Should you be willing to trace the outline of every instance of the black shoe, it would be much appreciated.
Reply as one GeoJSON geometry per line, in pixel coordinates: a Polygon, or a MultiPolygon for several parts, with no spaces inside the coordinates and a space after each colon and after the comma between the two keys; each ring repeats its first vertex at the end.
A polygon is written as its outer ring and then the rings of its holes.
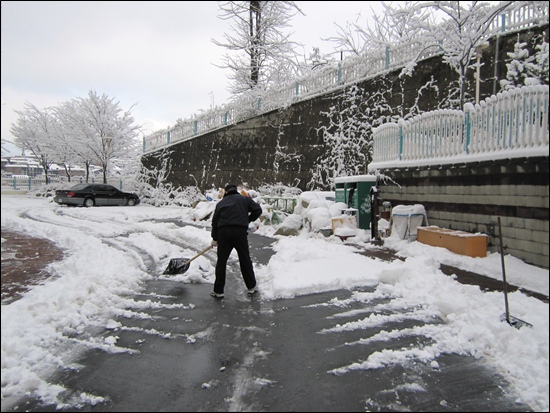
{"type": "Polygon", "coordinates": [[[213,297],[218,298],[223,298],[224,296],[224,294],[222,293],[217,293],[213,291],[209,294],[213,297]]]}

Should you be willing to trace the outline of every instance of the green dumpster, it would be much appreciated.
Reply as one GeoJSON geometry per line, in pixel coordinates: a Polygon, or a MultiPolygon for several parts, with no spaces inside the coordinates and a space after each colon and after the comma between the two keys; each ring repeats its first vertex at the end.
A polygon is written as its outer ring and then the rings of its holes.
{"type": "Polygon", "coordinates": [[[341,182],[343,183],[335,183],[335,202],[338,202],[347,203],[346,199],[345,188],[345,183],[341,182]]]}
{"type": "Polygon", "coordinates": [[[347,204],[348,208],[357,210],[357,214],[358,228],[366,230],[371,228],[371,189],[376,186],[377,178],[373,175],[359,175],[355,176],[351,176],[335,178],[335,202],[343,202],[347,204]]]}

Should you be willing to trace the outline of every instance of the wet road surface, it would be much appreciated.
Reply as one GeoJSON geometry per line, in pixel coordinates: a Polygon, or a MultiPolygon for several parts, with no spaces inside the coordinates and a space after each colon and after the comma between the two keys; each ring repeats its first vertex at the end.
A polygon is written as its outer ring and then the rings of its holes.
{"type": "MultiPolygon", "coordinates": [[[[237,264],[229,267],[225,299],[216,299],[209,296],[212,286],[208,284],[184,284],[169,280],[153,279],[147,283],[147,289],[134,299],[141,301],[154,300],[164,303],[162,307],[143,310],[151,318],[117,317],[117,329],[100,332],[106,337],[118,336],[117,347],[127,351],[115,354],[93,349],[78,361],[78,369],[64,371],[51,380],[70,390],[65,396],[71,411],[274,411],[522,411],[531,411],[527,406],[518,402],[508,383],[482,359],[451,354],[438,357],[437,367],[413,361],[371,370],[360,369],[337,375],[337,369],[368,358],[375,351],[428,346],[431,340],[424,336],[402,336],[384,341],[361,342],[381,331],[400,330],[427,323],[442,323],[438,318],[423,322],[414,318],[373,328],[343,332],[330,331],[338,324],[366,318],[370,311],[364,302],[351,302],[343,306],[335,301],[349,298],[352,291],[344,290],[273,301],[263,300],[261,294],[248,298],[237,264]],[[75,400],[87,401],[75,408],[75,400]]],[[[266,263],[271,255],[270,238],[251,236],[251,254],[257,262],[266,263]]],[[[59,411],[62,406],[40,404],[36,399],[24,399],[1,411],[59,411]]]]}
{"type": "Polygon", "coordinates": [[[29,288],[46,280],[50,275],[47,269],[47,265],[52,262],[63,259],[63,251],[47,240],[39,238],[30,237],[20,232],[2,228],[1,232],[3,241],[2,243],[1,260],[2,265],[1,278],[1,294],[2,304],[6,304],[20,298],[29,288]]]}

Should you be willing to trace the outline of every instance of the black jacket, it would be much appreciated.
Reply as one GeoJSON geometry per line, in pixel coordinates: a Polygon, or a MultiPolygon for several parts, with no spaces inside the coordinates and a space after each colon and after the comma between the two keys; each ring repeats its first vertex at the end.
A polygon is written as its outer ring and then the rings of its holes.
{"type": "Polygon", "coordinates": [[[223,199],[217,203],[212,220],[212,228],[211,235],[213,240],[217,242],[217,236],[218,228],[225,226],[238,226],[248,228],[249,223],[254,221],[259,218],[262,213],[262,209],[261,206],[248,196],[244,196],[235,191],[231,191],[226,194],[223,199]]]}

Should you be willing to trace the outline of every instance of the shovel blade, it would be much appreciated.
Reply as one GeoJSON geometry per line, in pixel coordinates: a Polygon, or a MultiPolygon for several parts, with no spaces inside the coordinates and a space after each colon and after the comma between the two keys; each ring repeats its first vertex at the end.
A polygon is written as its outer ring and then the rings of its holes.
{"type": "Polygon", "coordinates": [[[510,315],[507,318],[506,313],[505,313],[501,315],[501,321],[506,321],[510,325],[514,327],[519,330],[520,328],[524,326],[532,328],[534,326],[533,325],[525,321],[510,315]]]}
{"type": "Polygon", "coordinates": [[[186,272],[189,268],[190,266],[189,260],[188,258],[175,258],[171,259],[167,267],[163,273],[164,274],[171,275],[182,274],[186,272]]]}

